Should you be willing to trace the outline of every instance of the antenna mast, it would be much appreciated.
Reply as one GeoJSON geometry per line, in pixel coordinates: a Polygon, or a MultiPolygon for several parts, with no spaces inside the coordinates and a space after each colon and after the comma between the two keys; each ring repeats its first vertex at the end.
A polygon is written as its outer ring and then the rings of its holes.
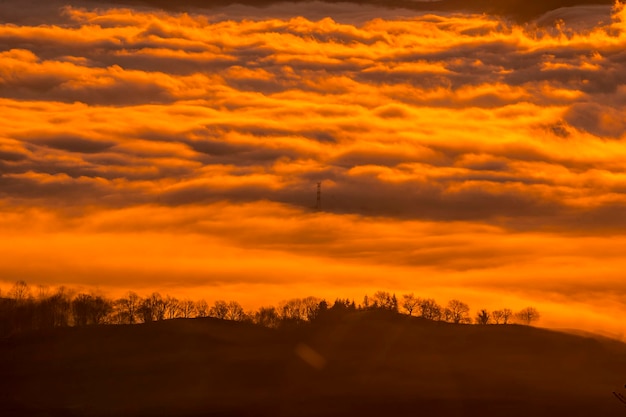
{"type": "Polygon", "coordinates": [[[321,211],[321,182],[318,182],[317,185],[317,196],[316,207],[316,211],[321,211]]]}

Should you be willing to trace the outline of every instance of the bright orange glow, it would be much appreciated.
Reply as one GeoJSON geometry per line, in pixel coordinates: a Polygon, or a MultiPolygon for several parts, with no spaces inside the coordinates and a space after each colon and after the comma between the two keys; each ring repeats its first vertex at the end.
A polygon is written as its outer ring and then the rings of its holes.
{"type": "Polygon", "coordinates": [[[249,309],[295,296],[355,297],[381,289],[441,299],[464,298],[474,309],[535,306],[543,312],[542,326],[577,327],[619,335],[624,332],[626,260],[621,249],[626,242],[626,147],[625,88],[626,9],[617,5],[608,23],[579,28],[511,24],[490,16],[425,14],[394,18],[369,18],[354,24],[328,18],[314,21],[301,16],[249,19],[116,8],[92,10],[67,7],[47,25],[0,24],[0,41],[10,47],[0,53],[0,288],[20,278],[32,283],[102,289],[116,295],[131,288],[144,293],[156,290],[193,297],[238,299],[249,309]],[[322,181],[322,212],[314,212],[317,181],[322,181]]]}

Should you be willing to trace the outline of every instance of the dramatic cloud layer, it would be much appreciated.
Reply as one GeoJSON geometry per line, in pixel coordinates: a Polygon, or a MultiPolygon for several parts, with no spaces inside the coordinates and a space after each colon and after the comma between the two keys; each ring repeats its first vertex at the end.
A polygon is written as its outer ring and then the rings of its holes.
{"type": "Polygon", "coordinates": [[[368,18],[371,9],[359,9],[352,19],[337,5],[338,19],[309,20],[288,7],[272,18],[267,9],[255,19],[243,18],[256,9],[235,6],[208,14],[170,14],[153,10],[64,8],[39,24],[18,13],[0,26],[0,227],[3,281],[23,279],[38,283],[98,286],[114,292],[129,288],[161,289],[233,296],[252,306],[297,295],[355,295],[378,288],[472,301],[475,308],[506,302],[515,307],[533,303],[545,311],[545,324],[623,332],[620,316],[626,313],[625,263],[620,252],[626,229],[626,116],[626,10],[596,7],[555,11],[524,27],[486,16],[421,14],[387,10],[384,18],[368,18]],[[322,212],[315,212],[317,182],[322,182],[322,212]]]}

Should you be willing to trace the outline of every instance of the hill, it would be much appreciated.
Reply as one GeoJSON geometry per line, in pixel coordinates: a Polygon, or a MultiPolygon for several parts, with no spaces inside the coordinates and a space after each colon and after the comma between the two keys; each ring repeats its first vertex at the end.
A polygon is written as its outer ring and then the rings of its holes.
{"type": "Polygon", "coordinates": [[[0,341],[0,415],[15,416],[279,416],[338,416],[411,415],[459,416],[598,416],[622,415],[625,410],[610,394],[626,383],[626,344],[516,325],[454,325],[395,315],[361,311],[321,322],[276,331],[249,324],[210,319],[180,319],[147,324],[56,329],[48,333],[16,336],[0,341]]]}

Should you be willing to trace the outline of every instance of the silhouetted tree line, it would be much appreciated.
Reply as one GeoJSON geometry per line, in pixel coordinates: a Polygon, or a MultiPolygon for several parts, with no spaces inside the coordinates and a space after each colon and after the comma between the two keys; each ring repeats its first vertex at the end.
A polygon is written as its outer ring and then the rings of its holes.
{"type": "Polygon", "coordinates": [[[266,306],[247,313],[238,302],[219,300],[210,305],[204,300],[179,299],[155,292],[144,298],[131,291],[119,299],[110,299],[102,295],[87,293],[79,293],[61,286],[54,291],[40,285],[35,292],[25,281],[17,281],[7,294],[0,294],[0,336],[24,331],[52,329],[56,327],[110,324],[126,324],[147,323],[178,318],[191,318],[212,317],[224,320],[249,322],[272,328],[297,325],[360,310],[385,311],[398,314],[403,313],[429,320],[461,324],[508,324],[514,321],[529,325],[540,318],[539,312],[532,306],[515,313],[508,308],[492,311],[480,309],[473,320],[470,316],[470,307],[463,301],[452,299],[443,307],[433,299],[416,297],[412,294],[403,294],[399,301],[395,294],[379,291],[364,297],[362,304],[356,304],[354,300],[337,298],[331,305],[328,301],[315,297],[295,298],[284,301],[275,306],[266,306]]]}

